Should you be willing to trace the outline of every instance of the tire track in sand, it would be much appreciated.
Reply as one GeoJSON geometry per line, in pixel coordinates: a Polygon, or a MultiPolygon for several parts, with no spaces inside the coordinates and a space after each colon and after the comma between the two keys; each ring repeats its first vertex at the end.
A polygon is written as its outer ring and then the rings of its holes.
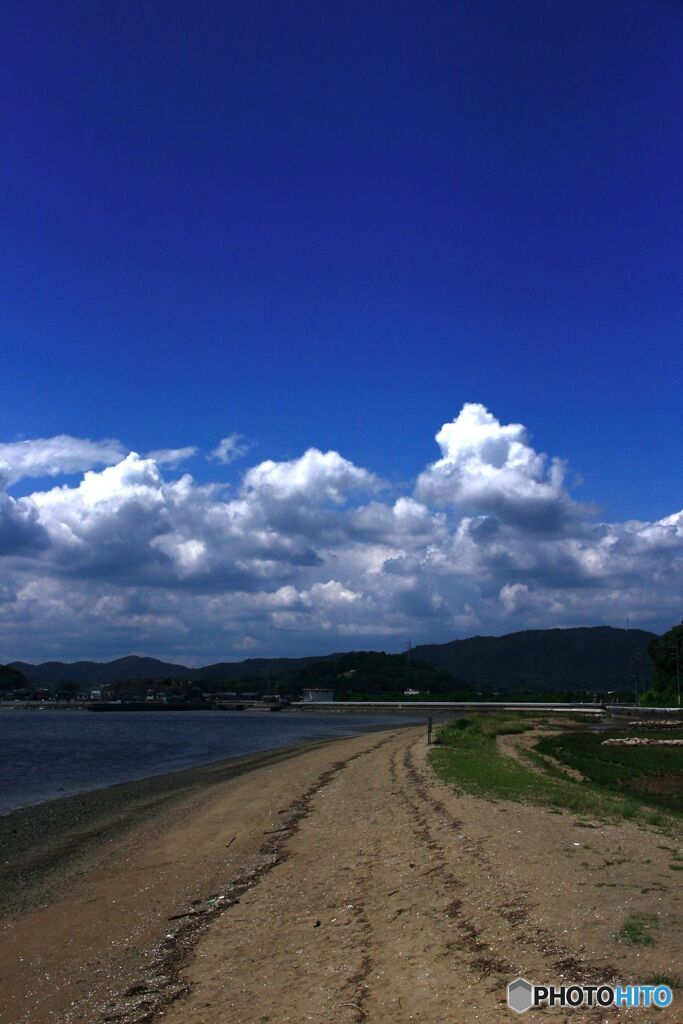
{"type": "MultiPolygon", "coordinates": [[[[179,979],[190,991],[165,1013],[166,1024],[371,1024],[439,1024],[454,1020],[461,1024],[510,1019],[505,1003],[505,984],[518,972],[552,980],[562,964],[585,977],[593,967],[534,920],[534,908],[525,892],[514,891],[496,866],[495,850],[472,837],[450,807],[457,808],[457,798],[444,794],[415,761],[424,739],[402,731],[334,766],[309,790],[295,828],[275,840],[278,860],[230,911],[213,921],[179,979]]],[[[553,1020],[568,1020],[563,1011],[550,1011],[553,1020]]],[[[581,1021],[606,1020],[585,1011],[581,1021]]]]}
{"type": "MultiPolygon", "coordinates": [[[[458,856],[445,858],[436,875],[449,888],[460,886],[461,894],[447,908],[447,914],[455,920],[465,947],[470,950],[469,967],[483,983],[490,975],[495,979],[488,991],[501,993],[503,1003],[506,983],[519,974],[552,980],[566,979],[578,983],[600,983],[616,979],[618,971],[607,963],[596,964],[560,943],[547,927],[534,921],[534,907],[520,888],[511,884],[497,869],[494,851],[489,851],[483,842],[468,836],[463,822],[452,815],[423,770],[418,769],[414,757],[415,743],[404,751],[403,765],[410,788],[408,799],[431,847],[441,854],[455,841],[458,856]],[[460,865],[459,878],[453,877],[453,863],[460,865]]],[[[617,1014],[597,1009],[583,1009],[582,1018],[586,1023],[602,1021],[617,1014]]]]}
{"type": "MultiPolygon", "coordinates": [[[[257,862],[231,880],[221,892],[197,901],[185,912],[177,915],[177,921],[166,933],[164,937],[149,953],[145,967],[139,978],[122,993],[114,995],[100,1008],[99,1019],[103,1024],[148,1024],[180,998],[190,993],[191,985],[182,972],[197,944],[212,923],[243,902],[244,895],[257,886],[279,865],[285,863],[290,857],[289,843],[299,832],[304,821],[312,812],[316,797],[331,785],[336,776],[360,758],[364,758],[383,747],[390,739],[384,738],[371,746],[332,763],[306,790],[278,814],[284,825],[260,844],[257,862]]],[[[362,1003],[364,993],[364,980],[372,965],[366,956],[349,982],[353,985],[353,997],[362,1003]]],[[[368,930],[360,903],[355,913],[361,932],[368,930]]],[[[78,1017],[79,1007],[76,1003],[64,1021],[78,1017]]]]}

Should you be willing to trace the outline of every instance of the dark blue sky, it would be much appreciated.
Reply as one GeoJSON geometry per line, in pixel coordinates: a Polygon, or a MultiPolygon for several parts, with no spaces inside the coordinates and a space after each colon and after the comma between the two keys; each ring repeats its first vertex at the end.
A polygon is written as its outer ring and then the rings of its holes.
{"type": "Polygon", "coordinates": [[[680,508],[682,221],[683,5],[662,0],[403,2],[106,2],[7,0],[0,6],[3,159],[0,164],[2,440],[66,433],[89,437],[115,436],[137,450],[191,444],[208,447],[235,430],[256,440],[258,458],[291,458],[310,445],[335,448],[355,462],[392,478],[411,477],[439,453],[432,435],[468,401],[485,403],[503,422],[522,421],[533,431],[536,448],[565,457],[585,481],[576,496],[601,503],[608,518],[657,518],[680,508]]]}

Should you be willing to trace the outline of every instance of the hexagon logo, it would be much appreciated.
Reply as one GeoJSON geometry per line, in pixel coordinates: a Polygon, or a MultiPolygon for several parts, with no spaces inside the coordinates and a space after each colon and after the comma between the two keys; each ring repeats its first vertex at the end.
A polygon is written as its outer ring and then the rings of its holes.
{"type": "Polygon", "coordinates": [[[522,978],[518,978],[507,985],[507,999],[509,1008],[518,1013],[526,1012],[533,1004],[533,988],[530,982],[522,978]]]}

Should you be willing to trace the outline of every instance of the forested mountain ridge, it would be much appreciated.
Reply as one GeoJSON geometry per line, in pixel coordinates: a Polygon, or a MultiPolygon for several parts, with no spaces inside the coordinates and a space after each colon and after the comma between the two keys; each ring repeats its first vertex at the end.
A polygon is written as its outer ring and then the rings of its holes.
{"type": "Polygon", "coordinates": [[[648,646],[656,634],[641,630],[601,626],[576,628],[522,631],[501,636],[475,637],[438,644],[416,646],[409,657],[366,651],[295,658],[253,658],[238,662],[224,662],[193,668],[152,658],[130,656],[105,663],[86,661],[70,663],[48,662],[38,665],[15,661],[9,666],[22,673],[30,685],[54,688],[69,682],[85,687],[136,679],[155,681],[171,679],[209,683],[214,690],[217,684],[250,683],[259,690],[276,683],[279,690],[290,680],[297,685],[332,685],[333,678],[348,671],[356,674],[353,687],[345,683],[344,690],[357,690],[363,678],[369,683],[373,671],[378,678],[370,689],[380,692],[413,682],[414,688],[444,690],[454,687],[506,694],[530,692],[608,691],[629,689],[633,685],[634,666],[639,666],[641,685],[650,680],[651,670],[648,646]],[[412,667],[407,673],[402,666],[412,661],[412,667]]]}
{"type": "Polygon", "coordinates": [[[528,689],[537,691],[594,690],[602,692],[625,689],[632,685],[635,659],[640,658],[640,669],[649,681],[651,669],[647,646],[656,634],[636,629],[623,629],[602,626],[561,629],[531,630],[513,633],[498,637],[473,637],[444,644],[419,646],[414,649],[415,656],[462,679],[472,686],[489,688],[508,693],[528,689]]]}

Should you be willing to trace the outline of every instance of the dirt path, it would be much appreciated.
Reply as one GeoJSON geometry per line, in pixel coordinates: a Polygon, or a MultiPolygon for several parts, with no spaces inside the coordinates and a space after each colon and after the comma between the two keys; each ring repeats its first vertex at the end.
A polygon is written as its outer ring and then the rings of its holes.
{"type": "MultiPolygon", "coordinates": [[[[558,735],[558,730],[534,729],[524,733],[512,734],[501,734],[496,737],[496,743],[499,750],[502,754],[522,764],[526,768],[540,775],[546,774],[542,768],[522,753],[523,750],[532,750],[540,738],[558,735]]],[[[573,781],[580,782],[584,781],[584,777],[581,772],[551,756],[537,751],[538,756],[542,759],[544,763],[557,769],[565,776],[573,781]]]]}
{"type": "MultiPolygon", "coordinates": [[[[273,868],[208,930],[181,975],[191,991],[164,1016],[168,1024],[329,1024],[474,1021],[509,1020],[504,985],[519,973],[536,981],[642,980],[649,973],[677,973],[682,955],[677,882],[656,834],[648,835],[628,824],[580,830],[572,816],[457,796],[435,781],[424,761],[424,738],[403,733],[336,764],[293,834],[284,833],[273,868]],[[614,938],[626,914],[637,911],[659,914],[658,942],[652,947],[627,947],[614,938]]],[[[591,1023],[621,1017],[601,1011],[553,1011],[551,1017],[591,1023]]],[[[673,1009],[656,1014],[658,1022],[678,1019],[673,1009]]]]}

